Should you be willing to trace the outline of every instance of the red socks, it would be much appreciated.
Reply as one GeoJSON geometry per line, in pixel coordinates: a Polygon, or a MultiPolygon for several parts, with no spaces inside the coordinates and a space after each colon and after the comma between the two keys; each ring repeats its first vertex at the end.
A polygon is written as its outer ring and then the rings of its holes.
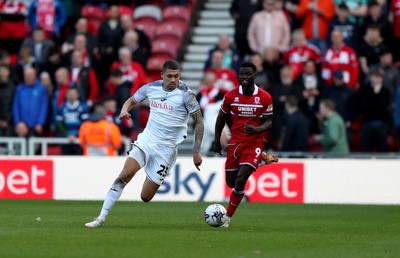
{"type": "Polygon", "coordinates": [[[237,193],[235,192],[237,191],[233,190],[230,196],[229,205],[228,203],[227,212],[227,216],[232,217],[234,214],[242,199],[244,195],[244,191],[240,192],[241,193],[237,193]]]}

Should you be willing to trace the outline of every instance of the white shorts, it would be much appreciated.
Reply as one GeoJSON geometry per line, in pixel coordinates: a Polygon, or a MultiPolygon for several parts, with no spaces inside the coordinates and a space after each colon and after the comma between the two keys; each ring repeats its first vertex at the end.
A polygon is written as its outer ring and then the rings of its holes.
{"type": "Polygon", "coordinates": [[[162,185],[166,176],[174,165],[176,161],[177,157],[177,147],[170,147],[162,145],[149,144],[142,142],[135,141],[135,142],[131,151],[129,151],[129,157],[134,158],[145,171],[149,179],[158,185],[162,185]]]}

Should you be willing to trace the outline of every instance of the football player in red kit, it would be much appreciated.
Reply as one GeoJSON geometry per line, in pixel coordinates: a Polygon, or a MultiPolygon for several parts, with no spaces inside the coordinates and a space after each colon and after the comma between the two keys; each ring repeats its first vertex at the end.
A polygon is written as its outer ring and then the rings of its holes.
{"type": "Polygon", "coordinates": [[[226,94],[217,118],[215,128],[214,151],[220,153],[222,149],[220,140],[222,131],[228,118],[231,119],[231,139],[228,145],[227,152],[227,157],[225,165],[226,181],[228,187],[233,188],[227,209],[227,216],[223,227],[228,227],[232,216],[235,212],[243,197],[246,183],[251,174],[256,170],[262,160],[267,164],[278,161],[277,157],[263,151],[264,143],[264,137],[271,126],[273,110],[273,103],[270,94],[265,91],[254,84],[256,76],[256,68],[254,64],[250,62],[243,62],[239,69],[239,78],[241,85],[226,94]]]}

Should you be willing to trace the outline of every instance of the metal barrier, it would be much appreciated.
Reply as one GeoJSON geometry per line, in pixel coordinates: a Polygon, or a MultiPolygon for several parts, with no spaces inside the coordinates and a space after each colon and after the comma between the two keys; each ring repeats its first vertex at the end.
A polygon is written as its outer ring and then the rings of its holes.
{"type": "Polygon", "coordinates": [[[0,144],[5,144],[7,145],[5,151],[4,149],[2,154],[9,155],[26,155],[27,142],[26,138],[20,137],[0,137],[0,144]]]}
{"type": "MultiPolygon", "coordinates": [[[[37,145],[40,145],[40,155],[45,157],[48,153],[48,145],[53,144],[69,144],[71,143],[68,138],[64,138],[44,137],[30,137],[28,141],[29,147],[28,151],[28,155],[33,156],[35,155],[35,149],[37,145]]],[[[122,140],[126,150],[129,150],[131,147],[131,139],[127,138],[128,137],[123,137],[122,140]]],[[[80,143],[78,138],[77,137],[73,143],[76,144],[80,144],[80,143]]]]}

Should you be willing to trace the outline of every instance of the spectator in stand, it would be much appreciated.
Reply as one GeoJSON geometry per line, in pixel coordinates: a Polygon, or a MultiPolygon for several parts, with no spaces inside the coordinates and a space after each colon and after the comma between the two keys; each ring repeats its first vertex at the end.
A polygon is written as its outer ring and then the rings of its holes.
{"type": "MultiPolygon", "coordinates": [[[[216,85],[217,79],[214,73],[209,72],[204,74],[198,94],[195,96],[198,102],[204,119],[204,134],[203,141],[201,149],[201,154],[212,156],[213,154],[213,141],[215,133],[215,125],[216,119],[222,103],[222,101],[227,91],[223,91],[216,85]]],[[[226,133],[226,128],[223,132],[226,133]]]]}
{"type": "Polygon", "coordinates": [[[55,116],[55,113],[53,113],[52,104],[52,99],[54,88],[51,78],[50,74],[46,71],[44,71],[40,73],[40,82],[46,89],[48,97],[48,113],[45,125],[44,126],[44,132],[45,134],[50,136],[54,135],[55,129],[53,121],[55,116]]]}
{"type": "Polygon", "coordinates": [[[333,154],[337,154],[341,155],[349,153],[349,143],[348,145],[346,130],[344,122],[342,118],[335,110],[335,102],[329,99],[325,99],[320,101],[318,117],[320,121],[320,124],[322,135],[315,135],[315,140],[320,143],[323,147],[324,152],[328,152],[333,154]]]}
{"type": "Polygon", "coordinates": [[[399,86],[396,90],[395,99],[395,106],[393,120],[395,137],[397,138],[397,142],[399,142],[400,140],[400,88],[399,86]]]}
{"type": "Polygon", "coordinates": [[[329,25],[335,14],[335,6],[333,0],[300,0],[299,5],[295,13],[298,18],[303,18],[303,23],[302,28],[305,34],[308,41],[318,47],[321,53],[325,53],[327,48],[326,41],[328,34],[329,25]]]}
{"type": "Polygon", "coordinates": [[[215,50],[212,54],[211,67],[203,72],[205,73],[212,72],[216,75],[217,79],[217,86],[221,89],[228,91],[240,85],[237,75],[233,69],[229,68],[225,68],[222,66],[223,60],[223,54],[221,50],[215,50]]]}
{"type": "MultiPolygon", "coordinates": [[[[138,62],[132,60],[132,55],[130,49],[127,47],[121,47],[119,50],[119,61],[114,63],[111,67],[111,71],[117,69],[119,69],[122,73],[122,80],[130,83],[130,89],[132,95],[143,85],[148,84],[148,79],[145,71],[142,65],[138,62]]],[[[115,91],[115,86],[111,81],[108,86],[108,91],[110,95],[114,95],[115,91]]]]}
{"type": "Polygon", "coordinates": [[[12,103],[15,91],[15,85],[10,78],[10,71],[8,65],[1,64],[0,67],[0,137],[8,137],[12,136],[13,129],[12,122],[12,103]]]}
{"type": "Polygon", "coordinates": [[[120,107],[118,110],[118,104],[115,98],[111,96],[106,96],[103,100],[103,106],[105,107],[106,113],[105,117],[108,122],[111,122],[115,124],[119,127],[120,132],[125,136],[129,138],[130,138],[132,130],[134,130],[134,124],[132,120],[132,118],[130,118],[126,120],[121,120],[119,119],[120,107]]]}
{"type": "Polygon", "coordinates": [[[393,57],[395,62],[400,60],[400,48],[398,47],[400,44],[400,0],[392,0],[390,4],[390,10],[391,16],[393,23],[393,32],[392,30],[393,39],[389,44],[391,52],[393,53],[393,57]]]}
{"type": "MultiPolygon", "coordinates": [[[[360,27],[360,34],[358,35],[365,35],[368,28],[374,25],[378,28],[379,28],[381,36],[383,40],[383,43],[387,44],[392,40],[393,36],[392,37],[393,31],[392,25],[390,22],[387,15],[383,15],[382,12],[380,4],[376,0],[372,0],[368,5],[368,15],[363,21],[363,22],[360,27]]],[[[362,42],[362,38],[360,41],[362,42]]]]}
{"type": "Polygon", "coordinates": [[[242,59],[243,59],[248,55],[252,54],[247,38],[247,32],[248,26],[253,15],[255,13],[261,10],[262,6],[261,4],[262,0],[233,0],[230,9],[230,13],[235,21],[235,35],[234,33],[235,44],[242,59]]]}
{"type": "Polygon", "coordinates": [[[71,50],[74,48],[75,40],[76,36],[84,34],[86,38],[88,52],[92,53],[96,53],[98,50],[97,38],[95,36],[88,32],[88,21],[86,18],[82,17],[76,21],[75,26],[75,32],[69,36],[67,40],[64,45],[65,45],[64,48],[67,48],[71,50]]]}
{"type": "Polygon", "coordinates": [[[87,46],[87,39],[85,34],[77,34],[74,39],[74,44],[69,48],[63,49],[61,58],[62,64],[63,66],[68,67],[71,65],[71,58],[72,54],[75,50],[81,52],[83,56],[84,64],[85,67],[93,67],[93,69],[97,59],[94,55],[93,52],[90,52],[87,46]],[[63,51],[67,51],[68,52],[63,52],[63,51]]]}
{"type": "Polygon", "coordinates": [[[335,104],[335,109],[340,116],[341,116],[345,123],[347,133],[347,137],[349,144],[351,141],[351,130],[352,124],[355,119],[356,104],[356,100],[355,96],[356,96],[354,89],[348,87],[344,81],[343,75],[343,71],[338,69],[334,71],[333,86],[325,88],[323,95],[323,99],[331,99],[335,104]]]}
{"type": "MultiPolygon", "coordinates": [[[[358,28],[356,24],[350,20],[349,15],[349,9],[348,7],[344,2],[337,7],[337,17],[336,15],[330,24],[330,26],[327,35],[331,35],[331,34],[333,30],[338,30],[342,32],[342,34],[345,44],[351,47],[355,50],[358,48],[358,28]]],[[[327,39],[327,43],[329,47],[332,43],[330,37],[328,36],[327,39]]]]}
{"type": "Polygon", "coordinates": [[[332,85],[333,81],[333,72],[338,69],[343,70],[344,81],[348,86],[354,89],[358,89],[358,83],[359,69],[357,57],[354,50],[344,42],[342,32],[338,30],[333,30],[331,36],[332,46],[327,50],[323,58],[322,67],[322,77],[327,85],[332,85]]]}
{"type": "Polygon", "coordinates": [[[362,119],[361,126],[361,150],[364,152],[371,152],[375,150],[379,152],[385,152],[387,147],[387,139],[389,130],[390,114],[389,112],[391,99],[389,90],[383,86],[383,79],[384,73],[381,68],[371,69],[369,74],[370,78],[370,83],[365,85],[358,93],[359,108],[360,114],[359,114],[362,119]]]}
{"type": "Polygon", "coordinates": [[[78,88],[81,102],[86,103],[90,109],[98,98],[99,88],[97,78],[93,68],[84,65],[84,60],[82,51],[74,50],[72,57],[70,71],[70,81],[72,85],[78,88]]]}
{"type": "Polygon", "coordinates": [[[239,53],[236,48],[230,41],[229,35],[224,34],[219,36],[219,39],[218,44],[211,49],[208,54],[208,58],[206,61],[204,70],[208,69],[211,65],[211,60],[213,51],[218,50],[222,51],[223,55],[223,61],[222,66],[225,68],[230,68],[236,71],[237,73],[241,62],[241,59],[239,53]]]}
{"type": "MultiPolygon", "coordinates": [[[[384,76],[383,83],[384,87],[387,87],[390,92],[392,101],[390,103],[394,104],[394,100],[396,93],[397,88],[400,87],[400,72],[398,68],[393,65],[393,55],[390,51],[385,51],[380,54],[380,63],[370,68],[380,67],[384,72],[384,76]]],[[[393,107],[395,105],[390,105],[393,107]]]]}
{"type": "Polygon", "coordinates": [[[113,123],[106,120],[105,117],[106,111],[105,107],[101,105],[97,105],[93,114],[90,116],[88,121],[83,122],[79,130],[79,136],[80,142],[84,152],[84,156],[116,156],[117,152],[120,148],[122,143],[122,138],[121,133],[117,125],[113,123]]]}
{"type": "Polygon", "coordinates": [[[27,30],[25,20],[26,22],[27,9],[23,1],[17,0],[2,0],[0,3],[0,48],[7,50],[10,54],[18,54],[20,46],[26,35],[27,30]]]}
{"type": "Polygon", "coordinates": [[[251,62],[255,65],[257,70],[256,73],[256,77],[254,83],[259,87],[269,92],[271,92],[272,88],[272,86],[268,81],[268,75],[267,71],[264,67],[263,63],[263,59],[261,55],[259,54],[253,54],[250,59],[250,63],[251,62]]]}
{"type": "Polygon", "coordinates": [[[117,118],[119,114],[125,101],[131,96],[131,89],[132,83],[123,79],[123,74],[120,69],[113,69],[110,74],[110,78],[111,82],[115,87],[113,97],[108,98],[111,103],[115,101],[115,105],[107,102],[107,97],[104,101],[104,104],[107,110],[113,110],[114,123],[115,123],[119,126],[121,131],[123,135],[130,136],[131,130],[138,130],[140,127],[140,109],[138,108],[134,110],[130,111],[130,113],[135,121],[135,123],[131,118],[123,120],[122,121],[117,118]],[[113,107],[115,106],[115,108],[111,109],[110,106],[113,107]]]}
{"type": "Polygon", "coordinates": [[[294,79],[297,79],[299,75],[303,72],[305,61],[312,60],[318,64],[321,60],[321,53],[317,47],[309,43],[307,43],[305,35],[302,29],[297,29],[292,34],[292,44],[289,48],[283,55],[281,60],[292,68],[293,72],[294,79]]]}
{"type": "Polygon", "coordinates": [[[299,106],[303,112],[307,117],[310,128],[310,133],[316,133],[318,130],[318,123],[317,119],[315,115],[319,108],[319,104],[321,96],[325,89],[325,85],[323,81],[320,77],[317,71],[316,64],[314,61],[310,60],[305,63],[305,64],[303,73],[299,76],[295,82],[295,84],[299,86],[302,92],[301,98],[297,99],[299,106]]]}
{"type": "Polygon", "coordinates": [[[201,111],[204,112],[208,105],[219,101],[222,100],[227,92],[221,89],[217,86],[217,79],[216,75],[212,72],[209,72],[205,73],[202,79],[200,89],[196,96],[196,98],[199,103],[201,111]]]}
{"type": "Polygon", "coordinates": [[[290,41],[290,29],[289,24],[287,19],[282,11],[276,11],[275,6],[275,0],[264,0],[263,5],[263,10],[255,13],[252,18],[249,25],[247,33],[247,37],[249,44],[250,48],[254,53],[258,53],[262,54],[266,47],[272,47],[277,49],[281,52],[287,51],[290,41]]]}
{"type": "Polygon", "coordinates": [[[13,102],[13,113],[12,111],[14,122],[16,135],[20,137],[40,136],[43,131],[43,127],[46,121],[48,108],[48,97],[46,89],[36,78],[36,69],[29,67],[24,70],[24,82],[17,87],[13,102]]]}
{"type": "Polygon", "coordinates": [[[50,39],[46,39],[44,29],[41,27],[36,27],[32,34],[32,38],[26,38],[22,44],[21,49],[26,47],[30,48],[32,54],[35,58],[35,60],[38,66],[40,71],[47,70],[48,66],[48,62],[55,50],[55,45],[54,41],[50,39]]]}
{"type": "Polygon", "coordinates": [[[272,126],[271,130],[270,139],[272,145],[274,149],[278,149],[277,145],[282,138],[282,129],[284,125],[284,117],[285,109],[284,105],[287,100],[288,96],[294,96],[298,99],[302,99],[302,91],[298,85],[294,84],[293,79],[293,73],[292,69],[288,66],[283,66],[280,72],[280,84],[276,85],[273,89],[272,94],[274,109],[274,115],[272,119],[272,126]]]}
{"type": "Polygon", "coordinates": [[[52,36],[59,38],[61,30],[65,23],[67,18],[65,7],[62,1],[56,0],[34,0],[30,6],[28,16],[30,28],[33,29],[40,27],[52,36]]]}
{"type": "Polygon", "coordinates": [[[131,53],[132,59],[132,60],[137,62],[140,63],[143,68],[146,69],[147,65],[147,61],[150,53],[146,52],[146,50],[139,45],[139,40],[138,35],[136,31],[130,30],[125,33],[123,39],[123,45],[129,49],[131,53]]]}
{"type": "Polygon", "coordinates": [[[302,18],[297,18],[295,14],[297,9],[299,5],[300,0],[286,0],[284,6],[285,10],[289,13],[290,25],[291,30],[293,31],[298,29],[301,28],[303,20],[302,18]]]}
{"type": "Polygon", "coordinates": [[[120,36],[123,31],[122,27],[119,21],[119,9],[117,5],[112,5],[109,9],[109,15],[108,19],[103,21],[100,26],[98,32],[97,37],[97,41],[99,45],[99,51],[101,58],[99,66],[102,68],[99,71],[99,81],[106,81],[108,77],[110,69],[111,64],[117,59],[118,54],[118,50],[121,45],[120,36]]]}
{"type": "Polygon", "coordinates": [[[53,93],[52,102],[53,110],[56,113],[57,110],[65,103],[66,99],[66,93],[68,89],[70,86],[70,75],[68,69],[64,67],[61,67],[56,70],[55,75],[55,79],[56,85],[53,93]]]}
{"type": "Polygon", "coordinates": [[[379,64],[379,60],[381,53],[388,51],[386,47],[383,43],[383,40],[380,34],[380,29],[376,25],[372,25],[367,28],[364,38],[365,43],[361,45],[358,52],[358,56],[361,69],[362,73],[362,77],[360,79],[361,82],[364,81],[365,76],[367,75],[371,66],[379,64]]]}
{"type": "Polygon", "coordinates": [[[269,88],[269,92],[273,91],[274,87],[280,82],[280,78],[279,76],[280,72],[282,65],[281,67],[279,56],[279,52],[277,49],[273,48],[265,48],[265,49],[262,56],[263,56],[263,62],[264,70],[266,71],[267,75],[268,82],[269,88]]]}
{"type": "Polygon", "coordinates": [[[15,68],[16,74],[18,78],[18,81],[23,81],[24,79],[24,72],[25,68],[30,67],[35,69],[37,74],[40,71],[35,58],[32,54],[31,49],[28,47],[22,47],[20,51],[20,54],[15,68]]]}
{"type": "Polygon", "coordinates": [[[10,78],[14,84],[14,85],[18,85],[20,81],[19,80],[17,75],[15,66],[13,64],[12,66],[11,58],[8,52],[0,49],[0,65],[5,65],[9,68],[10,74],[10,78]]]}
{"type": "Polygon", "coordinates": [[[65,137],[69,139],[69,144],[62,145],[62,155],[82,155],[82,150],[78,142],[78,135],[81,124],[89,118],[89,113],[88,108],[86,104],[79,101],[79,93],[77,88],[73,87],[69,87],[66,94],[66,98],[67,100],[58,110],[55,118],[57,122],[57,135],[61,137],[65,137]]]}
{"type": "Polygon", "coordinates": [[[358,25],[360,25],[367,14],[368,10],[368,0],[335,0],[336,7],[344,3],[348,6],[350,14],[350,20],[358,25]]]}
{"type": "Polygon", "coordinates": [[[306,117],[299,108],[297,98],[293,96],[289,96],[284,104],[286,113],[285,126],[283,132],[283,141],[282,146],[279,150],[289,152],[299,151],[303,152],[307,151],[308,146],[309,130],[309,126],[308,121],[306,117]]]}
{"type": "Polygon", "coordinates": [[[151,53],[151,49],[152,47],[151,42],[149,38],[142,30],[135,28],[132,16],[130,15],[125,14],[121,16],[120,20],[121,26],[123,30],[120,37],[121,37],[120,42],[123,42],[123,37],[127,31],[133,30],[137,33],[139,40],[139,44],[147,53],[151,53]]]}

